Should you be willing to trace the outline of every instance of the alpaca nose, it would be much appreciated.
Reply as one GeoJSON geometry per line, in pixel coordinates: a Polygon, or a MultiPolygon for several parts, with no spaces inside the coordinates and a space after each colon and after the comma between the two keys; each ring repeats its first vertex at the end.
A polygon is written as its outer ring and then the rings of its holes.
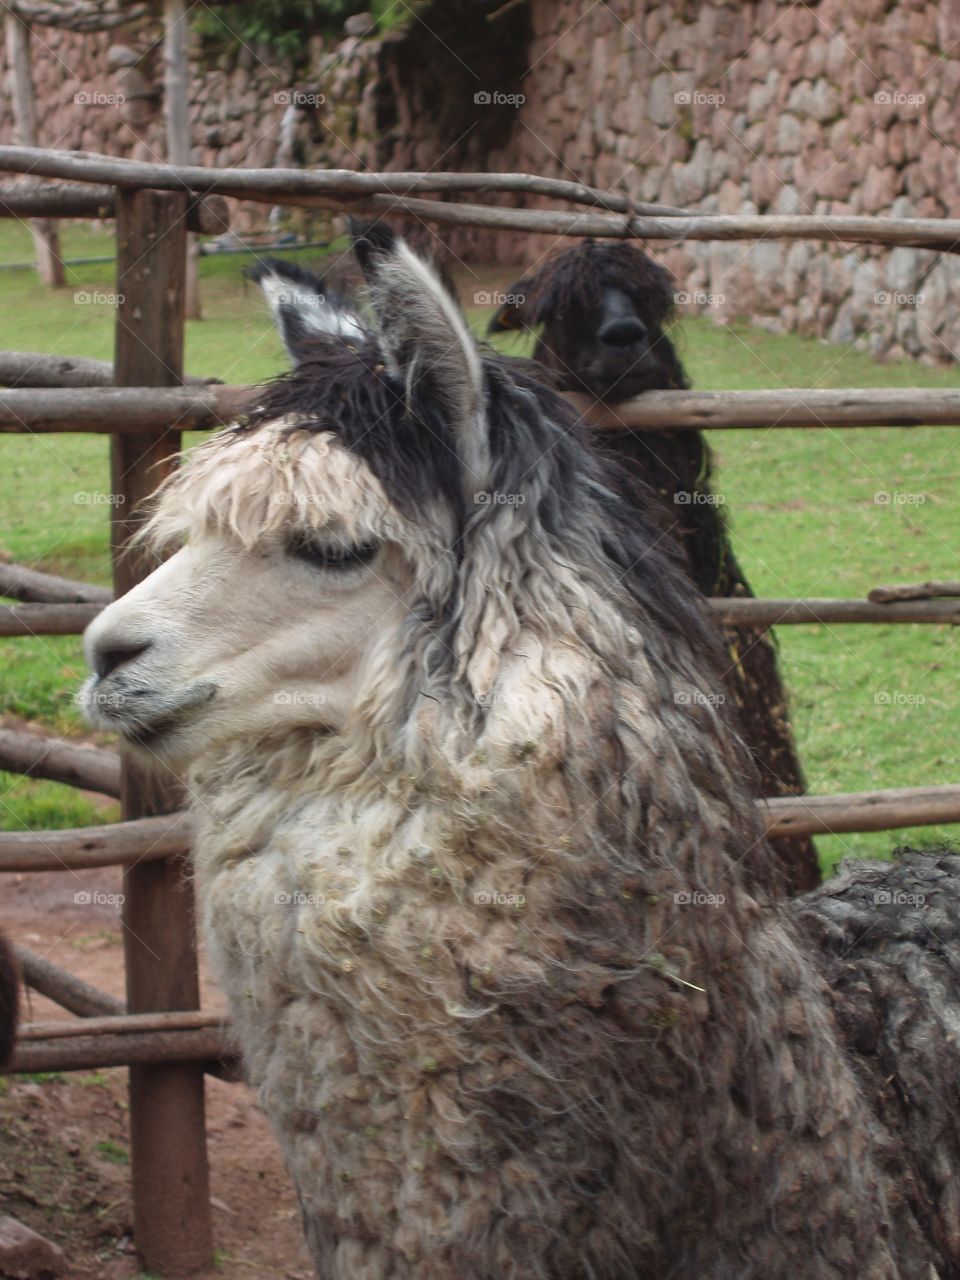
{"type": "Polygon", "coordinates": [[[619,316],[610,319],[601,325],[597,335],[600,342],[613,346],[626,346],[638,344],[646,337],[647,331],[645,326],[636,316],[619,316]]]}
{"type": "Polygon", "coordinates": [[[117,668],[139,656],[151,647],[152,641],[142,641],[119,642],[115,641],[96,645],[92,657],[92,665],[95,673],[100,679],[104,679],[113,673],[117,668]]]}

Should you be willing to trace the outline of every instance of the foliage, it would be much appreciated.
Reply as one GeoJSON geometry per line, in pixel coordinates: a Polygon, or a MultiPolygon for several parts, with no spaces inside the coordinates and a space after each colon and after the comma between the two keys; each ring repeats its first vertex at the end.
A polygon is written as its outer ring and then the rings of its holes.
{"type": "Polygon", "coordinates": [[[129,1152],[119,1144],[109,1139],[104,1139],[96,1143],[95,1150],[105,1159],[112,1163],[121,1164],[129,1164],[130,1160],[129,1152]]]}
{"type": "Polygon", "coordinates": [[[394,25],[410,12],[403,0],[303,0],[243,0],[237,4],[212,4],[197,7],[193,28],[207,45],[228,47],[237,44],[266,46],[283,57],[295,57],[304,52],[306,37],[317,34],[340,35],[345,18],[360,12],[373,12],[379,27],[386,28],[394,25]]]}

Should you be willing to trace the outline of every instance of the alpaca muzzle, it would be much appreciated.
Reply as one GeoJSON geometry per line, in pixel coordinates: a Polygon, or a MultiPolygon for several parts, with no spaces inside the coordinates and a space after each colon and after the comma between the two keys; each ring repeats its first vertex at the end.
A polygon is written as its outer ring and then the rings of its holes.
{"type": "Polygon", "coordinates": [[[141,746],[153,745],[170,732],[181,725],[217,694],[217,686],[209,680],[194,680],[179,688],[170,689],[169,673],[162,672],[155,641],[141,636],[121,633],[109,627],[91,627],[86,638],[87,658],[93,673],[82,688],[79,701],[86,717],[94,727],[119,732],[127,742],[141,746]]]}

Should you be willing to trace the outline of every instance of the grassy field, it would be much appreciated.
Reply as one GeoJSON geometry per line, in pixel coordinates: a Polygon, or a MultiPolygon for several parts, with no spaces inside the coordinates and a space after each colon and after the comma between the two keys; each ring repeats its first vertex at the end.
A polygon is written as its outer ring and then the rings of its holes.
{"type": "MultiPolygon", "coordinates": [[[[714,432],[719,490],[725,497],[738,554],[757,595],[861,596],[880,582],[956,577],[960,435],[953,430],[908,429],[714,432]]],[[[794,722],[811,790],[822,792],[960,781],[955,728],[960,703],[955,633],[941,627],[810,627],[780,629],[781,659],[792,697],[794,722]]],[[[0,438],[0,555],[93,581],[108,582],[107,442],[80,435],[0,438]]],[[[850,349],[693,317],[678,327],[678,343],[695,385],[702,388],[960,386],[960,369],[932,369],[910,362],[881,365],[850,349]]],[[[243,257],[202,261],[203,321],[187,325],[187,372],[241,383],[263,378],[284,367],[284,357],[255,290],[241,280],[243,257]]],[[[110,293],[113,267],[109,264],[70,269],[70,288],[56,294],[42,291],[31,272],[3,271],[0,347],[111,358],[113,309],[107,302],[76,302],[74,291],[110,293]]],[[[72,697],[83,673],[79,642],[72,638],[0,640],[0,713],[39,719],[68,734],[80,728],[72,697]]],[[[16,829],[97,821],[89,804],[68,789],[0,776],[0,826],[16,829]]],[[[956,831],[929,830],[831,838],[819,842],[825,868],[847,853],[882,855],[907,837],[915,845],[948,838],[956,831]]],[[[68,255],[110,254],[113,235],[84,227],[66,230],[68,255]]],[[[0,263],[30,259],[30,242],[24,228],[8,223],[0,229],[0,263]]]]}

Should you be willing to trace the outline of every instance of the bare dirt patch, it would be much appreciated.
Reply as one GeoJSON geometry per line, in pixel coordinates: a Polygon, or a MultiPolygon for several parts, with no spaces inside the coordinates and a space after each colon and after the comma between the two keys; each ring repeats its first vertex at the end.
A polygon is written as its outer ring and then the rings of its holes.
{"type": "MultiPolygon", "coordinates": [[[[64,1280],[131,1280],[142,1273],[133,1247],[125,1069],[41,1077],[8,1077],[0,1081],[0,1214],[10,1214],[62,1247],[70,1263],[64,1280]]],[[[311,1280],[314,1274],[302,1242],[296,1198],[271,1129],[247,1086],[206,1078],[207,1130],[217,1265],[201,1280],[311,1280]]],[[[77,873],[37,874],[5,877],[1,927],[14,939],[110,994],[123,998],[122,933],[119,912],[95,897],[121,892],[120,871],[109,869],[77,873]],[[76,902],[77,893],[95,900],[76,902]]],[[[33,995],[26,1016],[33,1021],[69,1016],[50,1002],[33,995]]],[[[203,973],[204,1008],[223,1008],[222,997],[203,973]]]]}

